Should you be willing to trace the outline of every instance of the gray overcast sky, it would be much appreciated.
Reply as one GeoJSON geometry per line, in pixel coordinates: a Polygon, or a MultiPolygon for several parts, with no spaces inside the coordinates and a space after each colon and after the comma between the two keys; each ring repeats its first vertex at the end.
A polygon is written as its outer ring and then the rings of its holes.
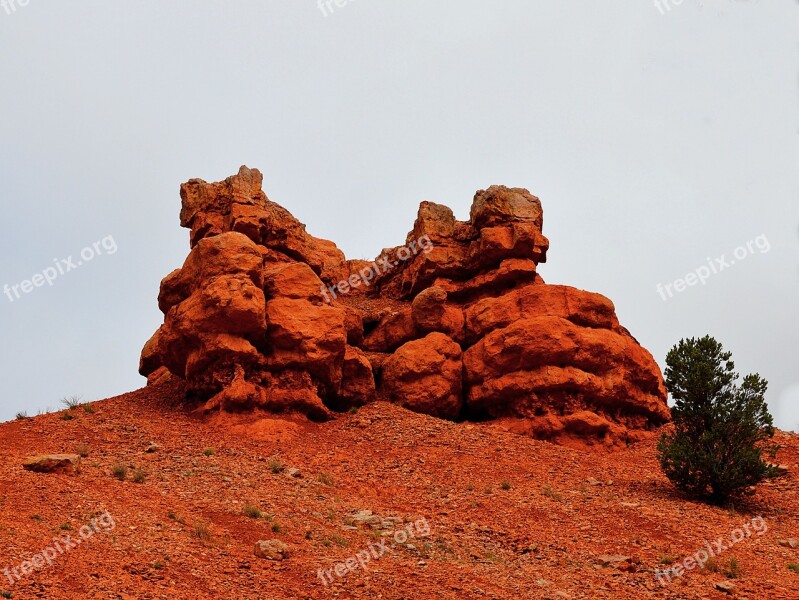
{"type": "Polygon", "coordinates": [[[793,0],[663,0],[670,10],[649,0],[535,0],[354,0],[324,15],[314,0],[128,2],[31,0],[13,10],[0,8],[0,191],[4,219],[0,284],[15,285],[50,267],[65,270],[53,282],[16,297],[0,294],[1,364],[0,420],[57,406],[64,395],[100,399],[142,386],[137,369],[140,348],[162,321],[156,301],[160,279],[182,263],[188,252],[188,231],[179,228],[179,183],[195,176],[214,182],[236,172],[241,163],[263,170],[267,195],[289,209],[316,235],[334,240],[350,258],[373,258],[383,247],[401,244],[423,199],[450,205],[465,220],[474,192],[493,184],[526,187],[542,199],[551,252],[541,271],[546,280],[602,293],[614,300],[622,323],[663,363],[667,350],[681,337],[712,333],[732,351],[740,372],[758,371],[770,381],[769,401],[779,427],[799,429],[799,370],[797,364],[799,273],[798,79],[799,3],[793,0]],[[678,293],[672,283],[724,256],[730,267],[678,293]],[[68,272],[64,260],[88,247],[93,259],[68,272]],[[657,284],[671,284],[672,299],[657,292],[657,284]]]}

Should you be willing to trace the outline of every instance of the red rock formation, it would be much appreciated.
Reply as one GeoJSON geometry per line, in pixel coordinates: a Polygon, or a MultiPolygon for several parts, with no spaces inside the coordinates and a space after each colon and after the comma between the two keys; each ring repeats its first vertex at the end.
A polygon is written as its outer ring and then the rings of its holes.
{"type": "Polygon", "coordinates": [[[163,280],[158,302],[166,321],[144,348],[139,372],[152,379],[164,377],[164,369],[186,381],[188,391],[205,409],[299,411],[315,419],[329,419],[337,412],[383,398],[416,411],[450,419],[493,419],[502,427],[542,438],[611,446],[626,443],[670,418],[661,373],[651,355],[619,324],[611,301],[599,295],[564,286],[546,285],[536,271],[550,244],[542,234],[543,214],[540,201],[525,190],[495,186],[476,194],[468,223],[457,221],[448,207],[424,201],[404,246],[384,250],[374,263],[347,260],[333,243],[310,236],[300,222],[261,192],[262,173],[242,167],[239,174],[217,184],[193,180],[182,186],[181,224],[191,230],[191,251],[183,267],[163,280]]]}

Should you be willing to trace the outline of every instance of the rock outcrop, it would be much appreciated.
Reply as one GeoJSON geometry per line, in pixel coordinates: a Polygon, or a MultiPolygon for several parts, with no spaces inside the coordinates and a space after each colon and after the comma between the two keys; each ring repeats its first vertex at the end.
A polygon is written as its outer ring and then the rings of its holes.
{"type": "Polygon", "coordinates": [[[335,413],[382,398],[416,411],[448,419],[494,420],[501,427],[540,438],[610,446],[622,445],[670,419],[662,376],[654,359],[618,322],[612,302],[603,296],[564,286],[544,284],[537,267],[545,261],[549,243],[542,233],[543,213],[540,201],[525,190],[494,186],[476,193],[468,222],[459,222],[448,207],[424,201],[404,246],[384,250],[374,262],[348,261],[333,243],[313,237],[290,213],[264,196],[261,172],[242,167],[239,174],[217,184],[194,179],[181,187],[181,225],[190,229],[191,250],[182,268],[164,278],[158,300],[166,319],[143,349],[139,371],[154,382],[169,373],[185,380],[189,396],[203,410],[245,411],[258,408],[275,412],[298,411],[315,420],[331,419],[335,413]]]}
{"type": "Polygon", "coordinates": [[[25,460],[22,465],[25,470],[38,473],[59,473],[71,475],[75,475],[80,471],[81,457],[75,454],[56,454],[54,455],[43,455],[30,457],[25,460]]]}

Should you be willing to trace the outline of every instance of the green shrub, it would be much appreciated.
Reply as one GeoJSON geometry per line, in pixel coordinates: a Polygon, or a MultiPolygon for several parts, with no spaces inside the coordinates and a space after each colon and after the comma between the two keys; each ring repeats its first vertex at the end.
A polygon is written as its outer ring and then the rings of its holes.
{"type": "Polygon", "coordinates": [[[770,441],[774,434],[773,422],[764,397],[768,383],[757,374],[747,375],[739,385],[731,357],[714,338],[706,336],[681,341],[667,354],[666,386],[675,402],[672,412],[674,429],[662,435],[658,445],[659,461],[667,477],[680,489],[694,497],[721,504],[741,494],[764,479],[775,475],[775,469],[762,459],[764,453],[773,459],[777,449],[770,441]]]}
{"type": "Polygon", "coordinates": [[[727,568],[725,568],[724,573],[725,576],[731,579],[739,578],[741,574],[741,570],[739,561],[734,557],[729,559],[727,568]]]}

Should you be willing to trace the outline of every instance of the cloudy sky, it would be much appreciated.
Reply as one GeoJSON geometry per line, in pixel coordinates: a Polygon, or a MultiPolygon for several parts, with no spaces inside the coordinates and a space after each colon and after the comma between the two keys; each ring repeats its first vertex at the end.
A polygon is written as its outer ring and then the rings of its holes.
{"type": "Polygon", "coordinates": [[[159,1],[5,0],[0,12],[0,194],[3,210],[0,316],[0,420],[57,407],[65,395],[97,400],[143,386],[137,370],[140,348],[162,321],[156,302],[160,279],[182,263],[188,251],[188,232],[179,228],[179,183],[196,176],[213,182],[236,172],[241,163],[263,170],[267,195],[292,211],[315,235],[332,239],[352,258],[373,258],[383,247],[401,244],[423,199],[448,204],[465,220],[475,191],[496,183],[527,188],[542,199],[551,252],[541,271],[545,280],[599,292],[614,300],[622,323],[663,363],[667,351],[680,337],[712,334],[733,352],[739,372],[757,371],[770,381],[768,400],[780,428],[799,429],[799,319],[799,148],[798,142],[799,4],[794,0],[682,0],[549,1],[537,0],[339,0],[321,8],[316,0],[159,1]]]}

